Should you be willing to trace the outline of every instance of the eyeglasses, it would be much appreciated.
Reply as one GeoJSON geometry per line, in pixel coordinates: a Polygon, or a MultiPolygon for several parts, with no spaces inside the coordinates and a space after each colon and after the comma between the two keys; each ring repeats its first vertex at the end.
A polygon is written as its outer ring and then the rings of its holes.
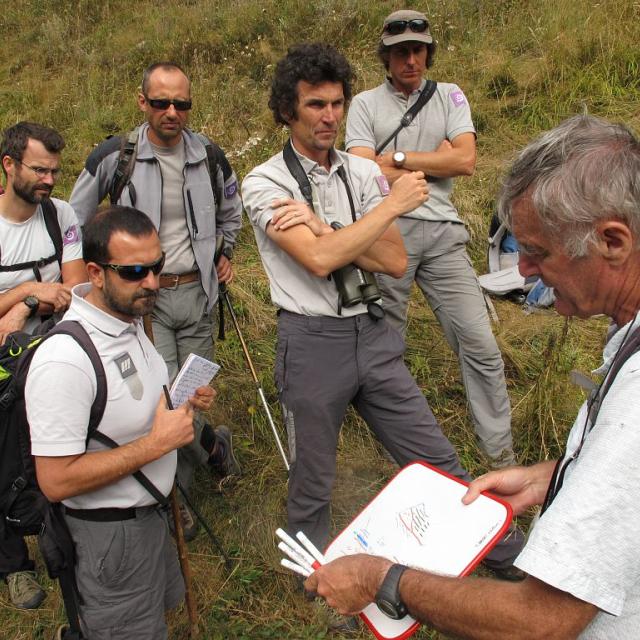
{"type": "Polygon", "coordinates": [[[40,166],[34,167],[29,165],[25,163],[20,160],[13,159],[18,163],[26,167],[35,173],[37,177],[41,179],[45,178],[49,175],[51,175],[53,179],[57,179],[61,172],[61,168],[56,168],[38,167],[40,166]]]}
{"type": "Polygon", "coordinates": [[[122,265],[106,263],[96,263],[103,268],[109,268],[113,270],[124,280],[132,282],[140,281],[147,277],[150,271],[156,276],[160,274],[165,264],[165,254],[163,251],[161,258],[154,263],[146,264],[122,265]]]}
{"type": "Polygon", "coordinates": [[[157,99],[150,98],[145,95],[145,99],[152,108],[158,110],[167,110],[172,104],[177,111],[189,111],[192,107],[192,101],[190,100],[157,99]]]}
{"type": "Polygon", "coordinates": [[[428,27],[428,21],[421,19],[413,19],[411,20],[399,20],[393,21],[387,24],[383,29],[390,35],[398,35],[405,32],[408,27],[413,33],[422,33],[426,31],[428,27]]]}

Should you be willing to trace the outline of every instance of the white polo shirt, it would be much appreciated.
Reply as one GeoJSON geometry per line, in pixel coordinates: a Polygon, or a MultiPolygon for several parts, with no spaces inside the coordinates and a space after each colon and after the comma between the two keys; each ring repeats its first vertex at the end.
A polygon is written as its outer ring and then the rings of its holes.
{"type": "MultiPolygon", "coordinates": [[[[150,432],[162,385],[169,383],[166,365],[144,333],[141,320],[126,323],[102,311],[84,299],[92,286],[87,283],[74,286],[71,305],[63,319],[79,321],[87,331],[99,353],[106,373],[108,390],[106,409],[98,429],[122,445],[137,439],[150,432]]],[[[97,385],[93,367],[88,356],[70,336],[60,335],[48,339],[35,354],[28,374],[25,392],[27,414],[31,430],[32,452],[35,456],[70,456],[107,448],[94,440],[86,441],[90,410],[96,395],[97,385]]],[[[75,509],[90,509],[111,507],[124,508],[150,505],[157,502],[131,475],[101,489],[65,500],[64,504],[75,509]]],[[[172,486],[176,468],[176,452],[174,451],[145,466],[141,469],[164,495],[168,495],[172,486]]]]}

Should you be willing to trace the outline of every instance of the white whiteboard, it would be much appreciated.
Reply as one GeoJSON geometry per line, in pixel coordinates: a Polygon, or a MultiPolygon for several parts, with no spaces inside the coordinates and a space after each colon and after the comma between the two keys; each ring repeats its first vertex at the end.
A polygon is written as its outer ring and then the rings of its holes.
{"type": "MultiPolygon", "coordinates": [[[[511,521],[512,513],[509,505],[489,496],[482,495],[470,505],[463,505],[461,499],[467,488],[467,484],[423,462],[414,462],[400,471],[344,530],[331,544],[325,554],[328,561],[344,555],[360,553],[382,556],[394,562],[444,575],[457,576],[469,574],[500,538],[511,521]]],[[[409,637],[420,625],[409,615],[400,620],[391,620],[372,602],[360,614],[379,640],[403,639],[409,637]]]]}

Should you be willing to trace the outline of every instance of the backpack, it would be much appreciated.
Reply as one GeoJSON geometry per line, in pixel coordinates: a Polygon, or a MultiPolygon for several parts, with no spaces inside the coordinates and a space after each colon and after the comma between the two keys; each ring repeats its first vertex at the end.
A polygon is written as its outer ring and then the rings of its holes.
{"type": "Polygon", "coordinates": [[[107,395],[106,377],[103,366],[94,344],[82,326],[76,321],[62,321],[45,335],[35,336],[22,332],[12,333],[0,350],[0,540],[6,538],[9,529],[19,535],[39,535],[39,546],[50,577],[59,581],[70,629],[64,635],[65,640],[84,640],[79,621],[78,603],[82,601],[75,578],[75,548],[64,518],[60,503],[51,504],[39,489],[31,449],[31,443],[25,403],[24,392],[29,367],[38,347],[52,335],[71,335],[90,358],[97,379],[97,392],[90,412],[88,439],[96,431],[105,410],[107,395]]]}
{"type": "Polygon", "coordinates": [[[490,223],[487,253],[488,273],[483,275],[479,276],[479,282],[483,290],[490,294],[498,296],[505,296],[524,304],[527,309],[551,306],[554,301],[553,289],[548,287],[536,275],[525,278],[521,275],[518,268],[519,252],[518,242],[508,229],[505,224],[500,222],[498,216],[494,214],[490,223]]]}
{"type": "Polygon", "coordinates": [[[54,254],[46,258],[18,263],[11,265],[0,265],[0,272],[11,272],[32,269],[36,280],[41,283],[42,279],[40,272],[40,268],[55,261],[59,263],[60,270],[62,267],[63,239],[55,205],[48,197],[41,201],[41,205],[45,224],[48,233],[54,245],[54,254]]]}
{"type": "MultiPolygon", "coordinates": [[[[135,165],[140,127],[136,127],[125,136],[123,136],[117,164],[108,192],[111,205],[117,203],[124,189],[128,184],[133,207],[136,199],[135,189],[130,181],[135,165]]],[[[202,134],[196,133],[205,148],[207,157],[207,168],[209,173],[212,191],[214,196],[214,202],[217,208],[222,199],[217,180],[218,167],[222,167],[224,182],[231,175],[232,169],[222,149],[202,134]]]]}
{"type": "Polygon", "coordinates": [[[0,538],[5,538],[7,526],[22,536],[40,533],[48,502],[38,487],[31,451],[31,443],[25,403],[24,392],[29,366],[38,347],[52,335],[69,335],[75,339],[89,357],[94,368],[97,382],[97,394],[91,409],[88,431],[88,440],[101,422],[107,399],[106,377],[102,363],[93,343],[84,329],[78,322],[62,321],[44,336],[34,336],[17,331],[8,337],[7,342],[0,351],[0,538]]]}

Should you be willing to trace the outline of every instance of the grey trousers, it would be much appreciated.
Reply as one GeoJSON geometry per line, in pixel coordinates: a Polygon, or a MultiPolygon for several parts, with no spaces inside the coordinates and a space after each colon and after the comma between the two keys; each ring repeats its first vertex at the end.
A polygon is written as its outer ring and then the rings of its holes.
{"type": "MultiPolygon", "coordinates": [[[[415,460],[423,460],[453,475],[468,481],[471,477],[461,466],[454,448],[442,432],[425,399],[404,363],[404,342],[399,333],[383,321],[375,322],[366,313],[351,318],[311,317],[281,311],[278,320],[278,340],[274,374],[288,434],[291,463],[287,498],[288,529],[292,533],[302,530],[320,548],[327,546],[330,530],[330,499],[336,471],[336,453],[339,431],[347,408],[351,403],[397,462],[403,466],[415,460]]],[[[492,550],[490,561],[497,567],[509,566],[523,545],[522,535],[518,532],[492,550]]]]}
{"type": "Polygon", "coordinates": [[[409,262],[405,275],[398,280],[379,274],[378,279],[388,322],[404,336],[406,330],[408,301],[413,280],[418,285],[440,324],[448,342],[459,358],[461,373],[475,430],[482,448],[491,459],[498,460],[502,456],[504,462],[512,462],[513,451],[510,414],[510,405],[505,382],[503,361],[492,331],[483,295],[465,247],[470,238],[463,224],[426,221],[399,217],[397,224],[404,240],[409,262]]]}
{"type": "Polygon", "coordinates": [[[135,519],[116,522],[90,522],[66,515],[66,520],[76,547],[76,579],[83,602],[80,606],[80,617],[83,630],[88,640],[162,640],[167,638],[165,611],[177,606],[184,597],[184,585],[176,550],[171,540],[165,515],[152,506],[138,509],[135,519]]]}
{"type": "MultiPolygon", "coordinates": [[[[213,332],[214,328],[213,313],[206,313],[207,298],[199,281],[180,285],[174,289],[161,288],[152,316],[152,322],[155,346],[167,365],[171,382],[190,353],[212,360],[214,356],[213,332]]],[[[192,443],[178,451],[178,460],[177,477],[182,487],[188,489],[196,467],[206,462],[209,455],[200,445],[200,436],[205,422],[197,411],[194,419],[195,437],[192,443]]]]}

